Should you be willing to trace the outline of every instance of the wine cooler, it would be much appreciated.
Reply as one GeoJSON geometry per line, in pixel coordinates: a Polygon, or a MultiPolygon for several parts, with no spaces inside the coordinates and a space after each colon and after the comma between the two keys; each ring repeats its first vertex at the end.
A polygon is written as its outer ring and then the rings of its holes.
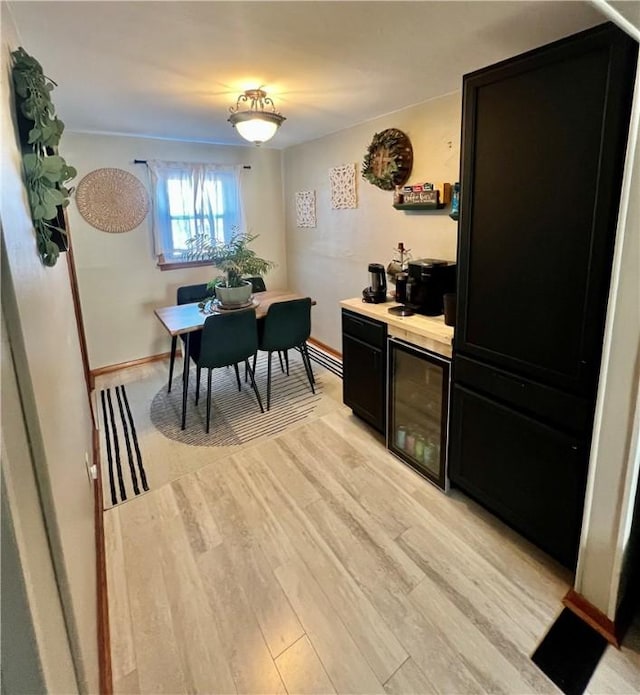
{"type": "Polygon", "coordinates": [[[444,490],[447,486],[446,463],[447,449],[446,445],[448,417],[450,363],[448,359],[395,338],[390,338],[388,356],[388,411],[387,448],[430,481],[444,490]]]}

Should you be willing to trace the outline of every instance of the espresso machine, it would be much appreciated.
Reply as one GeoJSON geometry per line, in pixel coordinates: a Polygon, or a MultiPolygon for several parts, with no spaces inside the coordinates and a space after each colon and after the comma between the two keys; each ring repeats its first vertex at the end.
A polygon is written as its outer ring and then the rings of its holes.
{"type": "Polygon", "coordinates": [[[443,314],[443,295],[456,292],[456,266],[455,262],[445,260],[425,258],[414,261],[408,263],[407,304],[414,312],[430,316],[435,316],[443,314]]]}
{"type": "Polygon", "coordinates": [[[372,263],[368,267],[370,285],[363,290],[363,301],[369,303],[382,303],[387,301],[387,289],[385,268],[382,264],[372,263]]]}

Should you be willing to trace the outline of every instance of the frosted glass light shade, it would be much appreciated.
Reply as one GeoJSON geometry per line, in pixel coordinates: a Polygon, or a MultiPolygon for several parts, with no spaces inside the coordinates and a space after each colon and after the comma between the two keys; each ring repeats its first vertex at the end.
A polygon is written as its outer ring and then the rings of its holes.
{"type": "Polygon", "coordinates": [[[257,145],[268,141],[274,136],[280,124],[272,120],[268,120],[256,115],[249,120],[241,121],[235,124],[236,129],[244,139],[257,145]]]}
{"type": "Polygon", "coordinates": [[[235,107],[230,108],[231,114],[228,120],[238,131],[243,138],[258,145],[271,139],[286,118],[276,111],[272,100],[263,89],[249,89],[239,96],[235,107]],[[241,110],[241,105],[249,104],[249,109],[241,110]],[[272,110],[264,110],[268,106],[272,110]]]}

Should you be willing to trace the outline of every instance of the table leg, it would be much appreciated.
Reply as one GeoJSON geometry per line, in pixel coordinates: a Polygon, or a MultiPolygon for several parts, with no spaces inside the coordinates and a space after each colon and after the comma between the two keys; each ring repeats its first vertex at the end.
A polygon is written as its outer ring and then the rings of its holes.
{"type": "Polygon", "coordinates": [[[190,334],[188,331],[185,335],[184,353],[183,376],[183,386],[182,409],[182,420],[181,429],[184,430],[186,425],[187,396],[188,390],[189,365],[190,339],[190,334]]]}

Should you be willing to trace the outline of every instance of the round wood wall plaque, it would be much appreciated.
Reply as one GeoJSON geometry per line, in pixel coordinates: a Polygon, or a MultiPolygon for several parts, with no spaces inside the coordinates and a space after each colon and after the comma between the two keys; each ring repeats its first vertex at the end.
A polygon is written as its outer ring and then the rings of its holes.
{"type": "Polygon", "coordinates": [[[101,168],[86,175],[80,182],[76,190],[75,198],[78,209],[83,218],[95,228],[108,233],[119,233],[131,231],[142,223],[149,211],[149,201],[146,189],[139,179],[125,170],[114,168],[101,168]]]}

